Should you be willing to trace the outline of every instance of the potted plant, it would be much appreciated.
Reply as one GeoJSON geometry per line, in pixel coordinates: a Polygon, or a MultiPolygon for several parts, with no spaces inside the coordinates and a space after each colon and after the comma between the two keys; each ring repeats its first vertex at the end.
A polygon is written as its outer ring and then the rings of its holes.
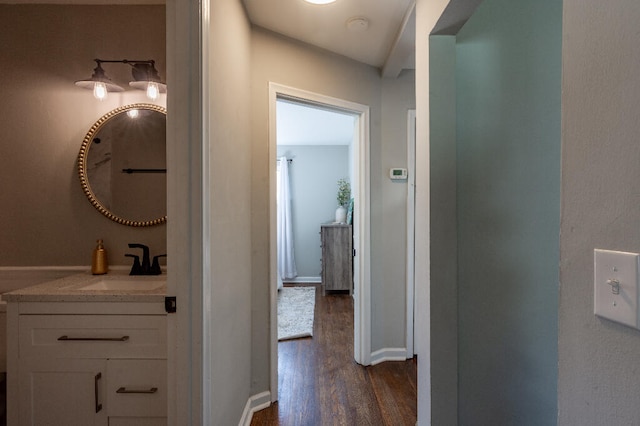
{"type": "Polygon", "coordinates": [[[346,219],[347,213],[346,205],[349,201],[351,197],[351,192],[350,183],[345,179],[343,178],[338,180],[337,184],[338,186],[337,198],[338,206],[336,210],[335,218],[335,222],[340,223],[346,223],[346,219]]]}

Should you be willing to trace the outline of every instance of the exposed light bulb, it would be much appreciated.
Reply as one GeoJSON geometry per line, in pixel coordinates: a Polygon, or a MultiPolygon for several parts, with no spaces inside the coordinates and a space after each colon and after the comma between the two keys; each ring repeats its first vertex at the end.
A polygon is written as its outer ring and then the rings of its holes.
{"type": "Polygon", "coordinates": [[[139,113],[138,109],[132,109],[128,111],[127,110],[127,115],[132,119],[134,119],[138,117],[139,113]]]}
{"type": "Polygon", "coordinates": [[[99,100],[103,100],[106,98],[107,94],[107,89],[105,83],[101,82],[95,82],[93,92],[95,98],[99,100]]]}
{"type": "Polygon", "coordinates": [[[156,100],[158,98],[160,91],[157,83],[153,82],[149,82],[147,88],[146,93],[148,98],[152,100],[156,100]]]}

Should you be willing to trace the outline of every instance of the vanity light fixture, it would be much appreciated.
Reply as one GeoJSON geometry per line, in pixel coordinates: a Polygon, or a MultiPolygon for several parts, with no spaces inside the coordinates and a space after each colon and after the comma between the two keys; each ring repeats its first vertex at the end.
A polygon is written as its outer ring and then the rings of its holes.
{"type": "Polygon", "coordinates": [[[75,84],[80,87],[87,89],[92,90],[95,98],[101,100],[106,98],[107,92],[122,92],[124,89],[111,81],[111,79],[107,77],[101,65],[101,61],[97,59],[95,60],[97,64],[92,75],[89,79],[76,81],[75,84]]]}
{"type": "Polygon", "coordinates": [[[166,93],[166,84],[162,82],[156,69],[154,60],[110,60],[94,59],[97,65],[92,76],[89,79],[76,81],[75,84],[80,87],[93,90],[95,98],[101,100],[106,98],[108,92],[121,92],[125,89],[114,83],[106,75],[102,67],[102,63],[121,63],[126,64],[132,67],[132,74],[133,80],[128,84],[133,88],[141,90],[145,90],[148,98],[153,100],[157,99],[160,93],[166,93]]]}

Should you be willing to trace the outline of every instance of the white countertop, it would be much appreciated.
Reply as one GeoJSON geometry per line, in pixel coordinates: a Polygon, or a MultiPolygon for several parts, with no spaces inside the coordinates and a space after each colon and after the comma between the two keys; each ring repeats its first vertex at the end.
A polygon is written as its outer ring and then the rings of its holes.
{"type": "Polygon", "coordinates": [[[106,275],[93,275],[89,272],[73,275],[52,281],[2,294],[2,300],[10,303],[15,302],[163,302],[166,296],[166,274],[146,276],[129,276],[125,271],[111,271],[106,275]],[[165,283],[162,287],[150,290],[81,290],[80,288],[90,284],[105,280],[121,280],[123,279],[141,281],[154,281],[163,280],[165,283]]]}

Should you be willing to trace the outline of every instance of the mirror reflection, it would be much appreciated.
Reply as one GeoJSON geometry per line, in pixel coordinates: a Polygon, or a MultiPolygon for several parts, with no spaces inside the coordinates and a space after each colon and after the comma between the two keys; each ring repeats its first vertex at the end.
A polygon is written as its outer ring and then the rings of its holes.
{"type": "Polygon", "coordinates": [[[132,226],[151,226],[166,222],[166,111],[163,107],[147,104],[135,104],[115,109],[99,119],[92,127],[85,137],[78,158],[78,166],[82,188],[92,205],[108,218],[122,224],[132,226]]]}

